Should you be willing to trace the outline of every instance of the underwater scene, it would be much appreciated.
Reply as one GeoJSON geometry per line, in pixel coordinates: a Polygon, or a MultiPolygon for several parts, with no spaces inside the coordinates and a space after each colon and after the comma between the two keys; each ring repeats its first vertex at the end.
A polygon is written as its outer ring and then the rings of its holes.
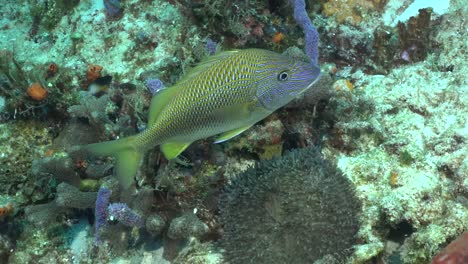
{"type": "Polygon", "coordinates": [[[0,0],[0,263],[128,264],[147,263],[166,264],[468,264],[468,4],[462,0],[23,0],[0,0]]]}

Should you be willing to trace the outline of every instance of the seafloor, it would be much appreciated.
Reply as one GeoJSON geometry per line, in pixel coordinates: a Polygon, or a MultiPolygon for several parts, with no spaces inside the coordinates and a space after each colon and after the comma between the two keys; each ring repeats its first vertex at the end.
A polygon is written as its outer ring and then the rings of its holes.
{"type": "Polygon", "coordinates": [[[468,263],[468,236],[458,242],[458,247],[443,248],[468,231],[468,83],[468,5],[462,0],[307,0],[307,11],[320,35],[319,58],[322,74],[320,81],[305,94],[230,141],[215,145],[212,138],[196,141],[184,152],[185,164],[167,161],[156,148],[146,153],[132,189],[122,189],[113,175],[113,159],[83,157],[73,146],[125,137],[145,129],[152,94],[161,86],[171,86],[195,65],[214,53],[231,49],[262,48],[281,53],[291,47],[304,48],[304,34],[293,18],[290,1],[152,0],[0,0],[0,263],[374,263],[468,263]],[[111,217],[111,207],[121,211],[111,217]],[[433,258],[442,251],[446,258],[433,258]]]}

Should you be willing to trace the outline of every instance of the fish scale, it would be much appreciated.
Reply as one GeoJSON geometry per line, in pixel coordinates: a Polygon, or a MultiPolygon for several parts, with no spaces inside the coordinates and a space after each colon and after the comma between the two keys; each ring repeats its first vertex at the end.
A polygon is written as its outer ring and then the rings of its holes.
{"type": "Polygon", "coordinates": [[[316,66],[281,55],[267,50],[257,49],[248,49],[220,53],[203,62],[190,71],[178,82],[173,86],[161,91],[153,97],[150,108],[147,129],[141,133],[130,137],[113,141],[93,144],[85,146],[88,151],[97,155],[112,155],[116,157],[116,173],[123,185],[128,187],[137,171],[143,152],[159,144],[167,159],[174,159],[194,141],[219,134],[216,143],[225,141],[241,133],[279,108],[284,105],[309,88],[319,77],[320,71],[316,66]]]}
{"type": "Polygon", "coordinates": [[[253,90],[247,88],[252,79],[253,70],[248,70],[254,68],[252,64],[248,64],[245,57],[238,58],[232,57],[220,62],[219,65],[214,65],[206,69],[204,74],[202,73],[192,80],[184,82],[179,86],[172,87],[171,89],[176,89],[180,91],[176,97],[170,101],[158,119],[142,140],[147,143],[151,142],[154,144],[162,143],[174,136],[180,137],[184,135],[192,136],[196,133],[201,138],[222,132],[223,126],[226,126],[227,119],[219,120],[209,115],[217,109],[238,104],[248,104],[254,95],[253,90]],[[210,70],[217,70],[213,78],[208,79],[205,74],[209,74],[210,70]],[[243,71],[237,70],[242,62],[243,66],[243,71]]]}

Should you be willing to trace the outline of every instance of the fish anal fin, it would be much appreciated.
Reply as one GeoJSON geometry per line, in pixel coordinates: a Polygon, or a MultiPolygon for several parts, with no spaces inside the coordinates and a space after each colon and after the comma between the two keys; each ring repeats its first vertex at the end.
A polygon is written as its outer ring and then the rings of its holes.
{"type": "Polygon", "coordinates": [[[166,159],[170,160],[175,158],[187,148],[192,142],[187,143],[175,142],[167,142],[169,143],[165,143],[160,146],[161,150],[166,158],[166,159]]]}
{"type": "Polygon", "coordinates": [[[169,101],[173,98],[177,91],[177,86],[174,87],[166,88],[159,91],[153,96],[151,102],[149,111],[148,122],[148,127],[150,127],[154,124],[162,110],[165,108],[169,101]]]}
{"type": "Polygon", "coordinates": [[[214,143],[220,143],[228,140],[240,134],[251,127],[251,125],[250,125],[228,131],[223,133],[216,138],[214,143]]]}

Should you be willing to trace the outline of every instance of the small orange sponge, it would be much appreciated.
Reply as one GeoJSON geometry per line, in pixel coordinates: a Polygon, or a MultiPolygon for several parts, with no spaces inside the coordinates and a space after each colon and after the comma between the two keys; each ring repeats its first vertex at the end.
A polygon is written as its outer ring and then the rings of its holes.
{"type": "Polygon", "coordinates": [[[33,99],[37,101],[41,101],[45,99],[47,97],[48,93],[48,92],[45,88],[44,89],[40,83],[32,83],[28,89],[27,90],[27,94],[33,99]]]}
{"type": "Polygon", "coordinates": [[[285,37],[285,35],[283,33],[279,32],[275,32],[274,36],[272,37],[272,41],[275,43],[280,43],[285,37]]]}
{"type": "Polygon", "coordinates": [[[87,76],[87,80],[90,84],[92,82],[101,76],[101,72],[103,69],[103,67],[98,65],[92,64],[90,65],[88,65],[88,69],[86,74],[87,76]]]}

